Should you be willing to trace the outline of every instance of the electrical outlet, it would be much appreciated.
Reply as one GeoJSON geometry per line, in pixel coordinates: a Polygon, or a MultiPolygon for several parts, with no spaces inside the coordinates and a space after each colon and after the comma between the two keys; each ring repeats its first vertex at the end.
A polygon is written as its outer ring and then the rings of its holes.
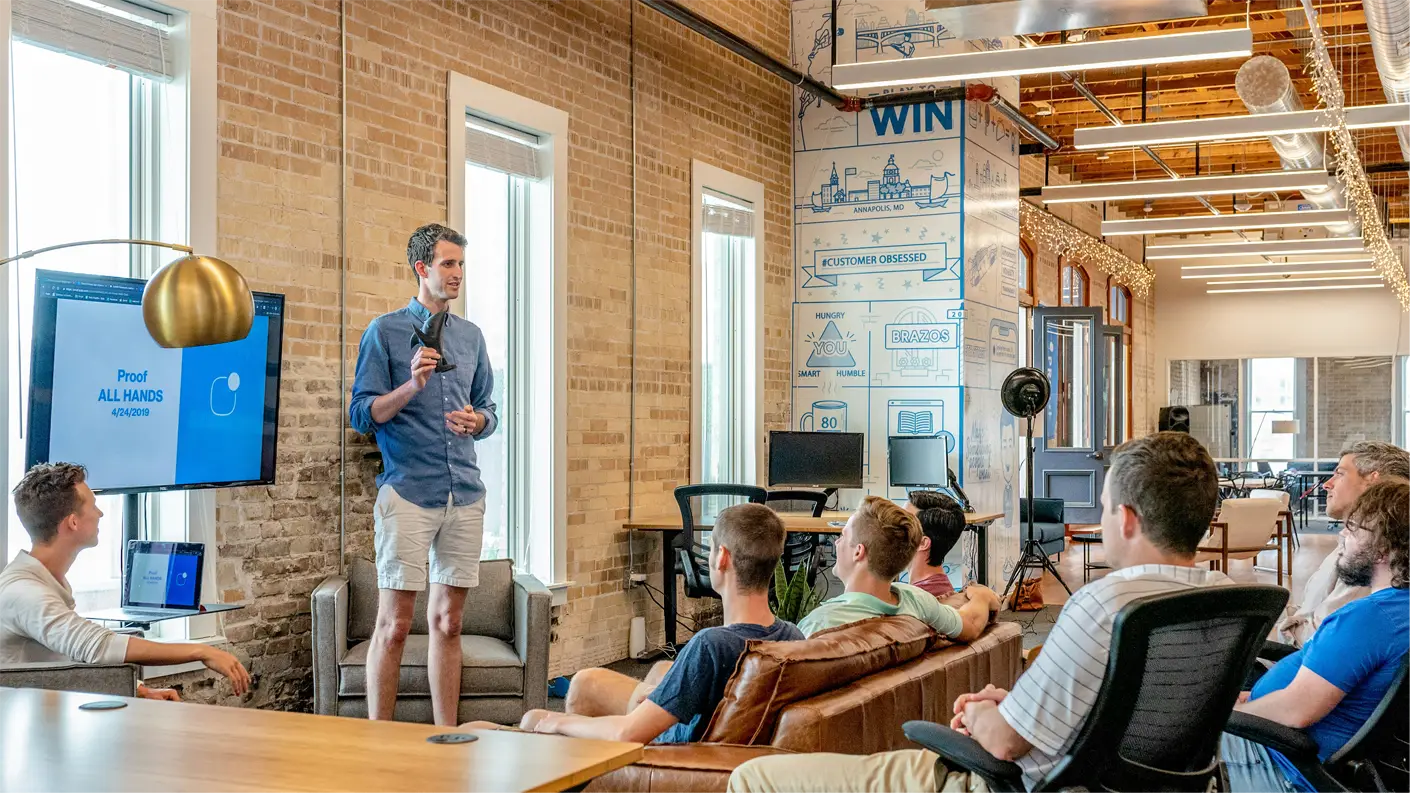
{"type": "Polygon", "coordinates": [[[629,579],[633,585],[645,585],[647,578],[646,574],[640,573],[631,573],[629,579]]]}

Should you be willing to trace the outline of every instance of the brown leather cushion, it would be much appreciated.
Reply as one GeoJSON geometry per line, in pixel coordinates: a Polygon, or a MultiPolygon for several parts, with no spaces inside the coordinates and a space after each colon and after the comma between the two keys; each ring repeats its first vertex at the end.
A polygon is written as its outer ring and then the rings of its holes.
{"type": "Polygon", "coordinates": [[[787,753],[770,747],[750,747],[720,744],[693,743],[673,745],[653,745],[645,747],[642,759],[634,764],[595,778],[585,789],[589,793],[604,793],[608,791],[625,791],[647,793],[658,791],[674,791],[678,793],[721,793],[726,790],[730,772],[746,761],[757,757],[787,753]]]}
{"type": "Polygon", "coordinates": [[[939,641],[932,628],[919,620],[906,616],[872,618],[814,634],[810,639],[798,642],[750,642],[749,649],[740,658],[706,732],[705,742],[750,745],[770,742],[780,711],[794,702],[847,685],[862,678],[917,658],[939,641]]]}

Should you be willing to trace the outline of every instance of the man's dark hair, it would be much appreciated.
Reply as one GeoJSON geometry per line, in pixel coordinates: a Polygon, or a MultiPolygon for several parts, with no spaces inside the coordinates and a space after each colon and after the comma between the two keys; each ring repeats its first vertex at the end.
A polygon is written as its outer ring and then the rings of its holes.
{"type": "Polygon", "coordinates": [[[712,532],[712,545],[729,549],[740,590],[748,592],[766,592],[785,547],[786,530],[780,516],[765,505],[748,503],[735,505],[722,510],[716,518],[712,532]]]}
{"type": "Polygon", "coordinates": [[[907,500],[918,512],[956,503],[951,497],[938,491],[928,490],[915,490],[907,493],[907,500]]]}
{"type": "Polygon", "coordinates": [[[1410,586],[1410,484],[1403,479],[1390,477],[1373,483],[1361,494],[1347,515],[1346,522],[1370,533],[1371,560],[1386,558],[1391,574],[1391,586],[1399,588],[1410,586]]]}
{"type": "Polygon", "coordinates": [[[939,506],[923,509],[919,512],[918,517],[923,534],[930,540],[927,559],[927,564],[933,567],[942,565],[945,557],[959,540],[966,526],[964,511],[954,499],[938,493],[943,500],[939,506]]]}
{"type": "Polygon", "coordinates": [[[86,481],[86,469],[81,465],[69,463],[43,463],[30,469],[12,491],[18,517],[35,544],[48,544],[55,538],[59,524],[79,508],[77,485],[86,481]]]}
{"type": "Polygon", "coordinates": [[[460,233],[444,225],[432,223],[423,226],[415,230],[409,240],[407,250],[408,262],[412,269],[415,277],[419,280],[419,274],[415,274],[415,266],[418,261],[423,262],[429,267],[434,260],[436,244],[445,241],[463,247],[467,246],[467,238],[460,233]]]}
{"type": "Polygon", "coordinates": [[[1159,432],[1151,435],[1124,443],[1114,451],[1107,483],[1112,508],[1124,505],[1133,509],[1141,520],[1144,534],[1157,547],[1172,554],[1193,555],[1201,538],[1208,531],[1215,512],[1218,490],[1218,477],[1214,462],[1205,448],[1189,434],[1176,432],[1159,432]]]}

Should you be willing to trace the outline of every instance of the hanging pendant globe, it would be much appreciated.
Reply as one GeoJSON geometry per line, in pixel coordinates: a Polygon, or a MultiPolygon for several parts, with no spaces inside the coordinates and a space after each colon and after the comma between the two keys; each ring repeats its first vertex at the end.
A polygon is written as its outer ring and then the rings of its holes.
{"type": "Polygon", "coordinates": [[[244,278],[233,266],[218,258],[199,255],[187,255],[164,266],[148,282],[144,290],[142,302],[144,322],[152,338],[161,346],[167,348],[195,347],[236,341],[246,338],[252,326],[254,315],[253,296],[244,278]]]}

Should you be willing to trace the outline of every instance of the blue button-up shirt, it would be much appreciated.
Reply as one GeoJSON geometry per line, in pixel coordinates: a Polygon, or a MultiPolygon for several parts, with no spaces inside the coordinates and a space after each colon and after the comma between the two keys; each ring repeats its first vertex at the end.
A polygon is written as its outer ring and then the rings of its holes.
{"type": "Polygon", "coordinates": [[[481,330],[471,321],[451,314],[443,328],[441,350],[455,369],[444,373],[433,373],[426,384],[395,416],[382,425],[371,417],[374,399],[391,392],[411,379],[410,365],[416,346],[412,328],[421,328],[431,312],[414,297],[406,308],[374,318],[362,335],[349,411],[351,426],[363,434],[374,433],[383,458],[384,472],[377,477],[377,486],[391,485],[400,497],[425,508],[444,507],[451,496],[456,506],[470,505],[484,497],[485,489],[480,476],[473,439],[456,434],[446,427],[445,414],[469,405],[486,416],[485,427],[473,438],[480,439],[493,433],[499,422],[492,397],[493,373],[481,330]]]}

